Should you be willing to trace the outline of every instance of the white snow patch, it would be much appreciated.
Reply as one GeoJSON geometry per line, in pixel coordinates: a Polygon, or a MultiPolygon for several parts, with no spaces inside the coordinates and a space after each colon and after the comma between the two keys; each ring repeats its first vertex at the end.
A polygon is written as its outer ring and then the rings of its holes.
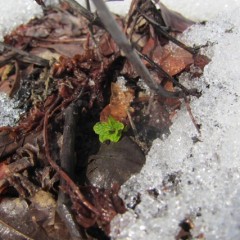
{"type": "Polygon", "coordinates": [[[205,67],[203,77],[192,81],[191,87],[198,87],[202,92],[202,96],[198,99],[192,99],[191,108],[196,119],[201,126],[201,135],[198,134],[185,108],[180,111],[171,128],[171,135],[163,141],[159,139],[155,140],[147,158],[146,164],[138,175],[132,177],[121,189],[121,195],[127,206],[131,207],[136,203],[136,199],[140,196],[141,202],[135,206],[134,210],[130,210],[125,214],[119,215],[112,221],[111,232],[112,239],[129,239],[134,240],[149,239],[174,239],[179,230],[178,224],[186,218],[192,219],[195,225],[193,236],[203,233],[207,239],[227,239],[236,240],[240,239],[240,142],[239,138],[240,118],[240,69],[240,50],[239,46],[240,32],[240,17],[238,9],[223,13],[205,25],[194,26],[185,33],[182,39],[189,44],[205,44],[209,41],[209,47],[205,48],[203,52],[212,57],[211,63],[205,67]],[[173,181],[169,181],[170,176],[173,181]]]}
{"type": "Polygon", "coordinates": [[[6,95],[7,94],[2,93],[0,95],[0,126],[11,126],[15,125],[21,113],[23,113],[23,110],[19,109],[17,109],[18,102],[11,99],[6,95]]]}
{"type": "Polygon", "coordinates": [[[126,84],[126,79],[122,76],[121,76],[117,77],[116,85],[117,84],[120,88],[123,92],[129,91],[128,90],[128,89],[125,84],[126,84]]]}
{"type": "Polygon", "coordinates": [[[22,24],[28,21],[32,18],[36,16],[39,16],[42,12],[42,10],[40,6],[33,0],[9,0],[7,1],[0,1],[0,13],[1,11],[0,18],[0,37],[2,42],[2,40],[4,35],[21,24],[22,24]]]}
{"type": "Polygon", "coordinates": [[[238,0],[209,0],[205,1],[201,0],[177,0],[179,1],[173,0],[161,0],[161,2],[167,6],[169,8],[178,12],[179,12],[186,17],[192,19],[192,20],[201,21],[212,19],[217,16],[220,12],[228,12],[232,10],[230,9],[239,9],[240,5],[240,1],[238,0]]]}
{"type": "MultiPolygon", "coordinates": [[[[0,3],[0,41],[3,41],[3,36],[5,35],[21,24],[25,23],[31,19],[37,16],[42,16],[42,10],[40,6],[33,0],[11,0],[5,1],[1,0],[0,3]]],[[[0,126],[4,126],[11,125],[9,126],[15,125],[20,115],[23,111],[19,109],[16,109],[18,103],[13,100],[9,98],[6,94],[0,93],[0,126]]],[[[57,2],[54,0],[48,0],[45,4],[53,4],[57,2]]]]}

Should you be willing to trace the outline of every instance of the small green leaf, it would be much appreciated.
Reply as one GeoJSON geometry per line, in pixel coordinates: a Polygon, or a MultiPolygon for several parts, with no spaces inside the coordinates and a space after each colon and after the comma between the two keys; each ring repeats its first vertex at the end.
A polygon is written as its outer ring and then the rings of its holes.
{"type": "Polygon", "coordinates": [[[99,122],[94,125],[93,129],[95,133],[99,135],[99,138],[100,142],[104,142],[108,140],[112,141],[113,142],[117,142],[120,140],[124,126],[125,125],[120,122],[115,120],[113,117],[109,116],[108,121],[106,122],[99,122]]]}

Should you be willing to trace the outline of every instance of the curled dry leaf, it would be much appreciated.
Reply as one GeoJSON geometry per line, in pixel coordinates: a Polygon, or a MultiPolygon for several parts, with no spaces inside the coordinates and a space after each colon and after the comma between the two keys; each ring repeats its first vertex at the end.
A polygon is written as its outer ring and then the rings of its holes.
{"type": "MultiPolygon", "coordinates": [[[[40,225],[35,222],[30,210],[32,206],[29,206],[29,202],[23,199],[19,198],[6,198],[0,201],[0,239],[9,240],[26,240],[63,240],[67,239],[71,240],[72,238],[70,237],[66,228],[56,215],[54,226],[44,228],[40,225]]],[[[44,211],[47,212],[47,210],[44,211]]]]}
{"type": "Polygon", "coordinates": [[[162,17],[167,27],[169,27],[174,31],[182,32],[195,23],[195,22],[186,18],[182,15],[179,13],[169,9],[163,4],[161,3],[159,3],[161,10],[162,17]]]}
{"type": "Polygon", "coordinates": [[[105,122],[107,121],[109,116],[111,116],[118,121],[122,122],[126,122],[127,116],[127,111],[131,110],[130,105],[132,101],[134,98],[134,92],[133,90],[126,87],[122,88],[118,83],[112,83],[111,86],[111,95],[110,102],[103,110],[100,115],[100,120],[101,122],[105,122]]]}

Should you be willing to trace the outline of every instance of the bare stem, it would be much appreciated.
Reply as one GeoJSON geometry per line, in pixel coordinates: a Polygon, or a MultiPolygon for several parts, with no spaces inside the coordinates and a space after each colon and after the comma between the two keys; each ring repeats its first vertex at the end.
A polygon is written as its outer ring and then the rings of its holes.
{"type": "MultiPolygon", "coordinates": [[[[0,61],[0,67],[4,66],[6,64],[13,59],[19,60],[19,61],[23,62],[32,63],[41,66],[47,67],[49,66],[49,62],[48,60],[34,55],[26,52],[22,50],[11,46],[2,42],[0,42],[0,52],[1,54],[5,54],[7,52],[11,52],[7,54],[8,58],[6,62],[6,60],[0,61]]],[[[4,56],[3,57],[4,59],[4,56]]]]}

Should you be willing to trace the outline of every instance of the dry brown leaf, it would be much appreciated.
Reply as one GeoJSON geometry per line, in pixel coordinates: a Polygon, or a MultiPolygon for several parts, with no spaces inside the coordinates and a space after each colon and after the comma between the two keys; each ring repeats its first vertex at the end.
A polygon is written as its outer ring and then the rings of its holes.
{"type": "Polygon", "coordinates": [[[176,47],[171,44],[169,44],[162,47],[156,47],[153,53],[152,57],[153,61],[161,66],[169,75],[173,76],[179,73],[188,67],[194,62],[192,54],[191,54],[185,50],[179,47],[176,47]]]}
{"type": "Polygon", "coordinates": [[[165,85],[164,84],[164,89],[166,89],[168,91],[174,92],[174,89],[173,82],[167,81],[165,85]]]}
{"type": "Polygon", "coordinates": [[[105,33],[101,38],[99,44],[99,51],[102,55],[108,57],[106,56],[110,56],[118,51],[119,51],[119,49],[117,45],[108,33],[105,33]]]}
{"type": "Polygon", "coordinates": [[[127,112],[130,108],[130,104],[134,98],[134,92],[132,89],[126,88],[126,90],[121,87],[118,83],[112,83],[111,88],[111,95],[110,102],[103,110],[100,115],[100,121],[105,122],[103,121],[107,121],[109,116],[111,116],[115,119],[121,122],[126,122],[127,116],[127,112]]]}
{"type": "MultiPolygon", "coordinates": [[[[142,51],[142,53],[147,55],[151,56],[152,51],[154,50],[157,44],[156,40],[152,38],[149,38],[142,51]]],[[[160,48],[161,50],[161,46],[159,46],[160,48]]]]}
{"type": "MultiPolygon", "coordinates": [[[[142,51],[142,53],[150,57],[156,63],[164,69],[169,75],[173,76],[179,73],[191,65],[194,61],[192,54],[191,54],[185,50],[179,47],[175,46],[171,43],[168,44],[163,47],[155,40],[151,38],[149,38],[148,42],[147,42],[142,51]]],[[[145,65],[149,66],[149,63],[145,61],[145,65]]]]}
{"type": "Polygon", "coordinates": [[[179,13],[174,11],[167,8],[164,4],[160,3],[161,13],[164,21],[166,25],[167,26],[171,28],[171,30],[175,31],[182,32],[195,23],[195,22],[191,20],[186,18],[182,15],[179,13]]]}
{"type": "Polygon", "coordinates": [[[10,81],[6,80],[2,82],[0,82],[0,92],[3,92],[7,94],[8,95],[9,95],[12,89],[12,87],[10,81]]]}

